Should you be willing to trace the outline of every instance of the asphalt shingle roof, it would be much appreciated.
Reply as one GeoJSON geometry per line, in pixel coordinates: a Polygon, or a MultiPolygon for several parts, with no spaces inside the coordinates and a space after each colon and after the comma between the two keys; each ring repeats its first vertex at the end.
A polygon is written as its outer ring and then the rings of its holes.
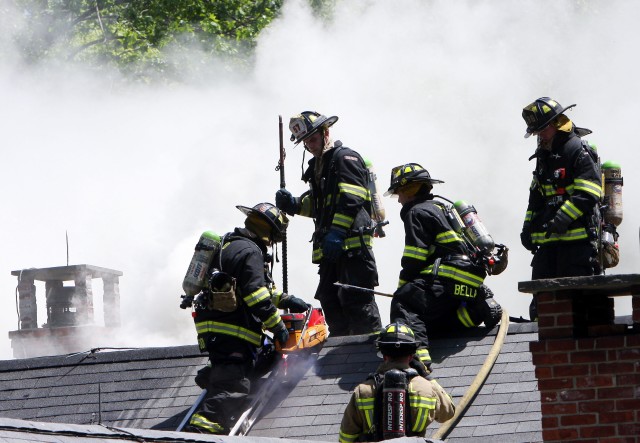
{"type": "MultiPolygon", "coordinates": [[[[75,425],[98,425],[146,430],[174,431],[201,391],[192,380],[197,370],[208,362],[195,345],[179,347],[135,349],[16,360],[0,361],[0,417],[37,422],[64,423],[75,425]]],[[[336,441],[342,414],[354,387],[375,370],[380,361],[375,352],[372,336],[330,337],[317,357],[308,361],[309,367],[285,384],[270,399],[261,417],[242,441],[278,439],[336,441]]],[[[488,378],[466,412],[446,438],[450,442],[471,442],[481,439],[521,442],[542,441],[540,400],[528,343],[537,339],[536,324],[510,324],[502,350],[488,378]]],[[[480,328],[465,334],[433,337],[431,353],[437,379],[458,403],[484,362],[495,339],[497,328],[491,331],[480,328]]],[[[429,426],[428,437],[436,433],[439,423],[429,426]]],[[[222,439],[200,441],[238,441],[233,436],[222,439]]],[[[0,431],[6,420],[0,418],[0,431]]]]}

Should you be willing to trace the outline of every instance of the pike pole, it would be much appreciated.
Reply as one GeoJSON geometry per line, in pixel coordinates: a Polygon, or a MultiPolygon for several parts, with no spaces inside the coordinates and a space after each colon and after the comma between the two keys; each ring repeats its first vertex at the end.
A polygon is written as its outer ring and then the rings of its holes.
{"type": "MultiPolygon", "coordinates": [[[[280,189],[284,189],[286,188],[284,163],[286,155],[284,147],[283,136],[283,125],[282,116],[279,114],[279,162],[276,168],[280,174],[280,189]]],[[[288,293],[288,273],[287,250],[287,236],[285,231],[283,236],[282,245],[282,270],[283,284],[282,289],[284,293],[288,293]]]]}
{"type": "Polygon", "coordinates": [[[347,289],[375,294],[384,296],[392,298],[393,294],[386,293],[373,290],[374,289],[365,288],[353,285],[346,284],[338,282],[335,282],[334,285],[347,289]]]}

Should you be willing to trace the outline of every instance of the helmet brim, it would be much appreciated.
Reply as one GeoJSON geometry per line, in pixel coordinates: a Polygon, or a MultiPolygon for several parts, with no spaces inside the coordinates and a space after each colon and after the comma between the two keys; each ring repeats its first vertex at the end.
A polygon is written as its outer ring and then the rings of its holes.
{"type": "MultiPolygon", "coordinates": [[[[427,179],[423,180],[413,181],[407,183],[407,184],[412,183],[428,183],[433,185],[434,184],[440,184],[445,183],[444,181],[436,179],[427,179]]],[[[383,193],[383,196],[389,196],[395,194],[398,189],[403,186],[392,186],[388,188],[388,190],[383,193]]]]}
{"type": "Polygon", "coordinates": [[[267,221],[271,227],[273,232],[282,234],[280,229],[268,216],[263,213],[252,208],[240,205],[238,205],[235,207],[247,216],[255,215],[259,216],[263,220],[267,221]]]}
{"type": "Polygon", "coordinates": [[[319,122],[315,128],[308,132],[299,139],[294,141],[294,145],[297,145],[307,139],[312,135],[316,133],[320,128],[324,127],[329,128],[338,121],[339,117],[337,116],[331,116],[320,122],[319,122]]]}
{"type": "Polygon", "coordinates": [[[544,122],[534,128],[527,128],[524,138],[528,138],[535,133],[540,131],[550,124],[553,120],[566,111],[576,106],[576,104],[572,104],[562,109],[555,115],[549,118],[544,122]]]}

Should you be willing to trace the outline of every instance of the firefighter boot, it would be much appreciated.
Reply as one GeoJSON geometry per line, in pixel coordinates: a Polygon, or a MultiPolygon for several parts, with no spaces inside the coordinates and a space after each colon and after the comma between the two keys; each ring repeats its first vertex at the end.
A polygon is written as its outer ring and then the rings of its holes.
{"type": "Polygon", "coordinates": [[[487,328],[492,328],[497,325],[501,318],[502,314],[502,309],[500,305],[492,298],[486,298],[483,303],[484,304],[483,309],[484,316],[483,317],[483,322],[487,328]]]}

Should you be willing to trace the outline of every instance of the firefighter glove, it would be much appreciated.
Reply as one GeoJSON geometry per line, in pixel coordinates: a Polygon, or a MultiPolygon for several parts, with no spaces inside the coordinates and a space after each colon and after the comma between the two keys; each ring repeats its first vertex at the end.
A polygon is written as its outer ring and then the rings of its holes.
{"type": "Polygon", "coordinates": [[[203,389],[207,389],[212,368],[210,364],[209,364],[198,370],[195,377],[195,381],[196,385],[203,389]]]}
{"type": "Polygon", "coordinates": [[[528,250],[535,253],[536,247],[532,242],[530,223],[525,223],[523,226],[522,231],[520,235],[521,240],[521,244],[528,250]]]}
{"type": "Polygon", "coordinates": [[[420,376],[426,378],[432,373],[431,366],[431,362],[427,365],[422,361],[421,361],[417,355],[414,355],[409,363],[409,366],[417,371],[420,376]]]}
{"type": "Polygon", "coordinates": [[[298,211],[296,198],[287,190],[284,188],[277,190],[275,198],[276,206],[281,210],[285,212],[290,215],[295,215],[298,211]]]}
{"type": "Polygon", "coordinates": [[[330,261],[333,262],[337,261],[341,254],[343,249],[344,242],[346,235],[345,233],[337,229],[331,228],[323,238],[322,246],[322,250],[323,256],[330,261]]]}
{"type": "Polygon", "coordinates": [[[279,342],[282,347],[286,346],[286,344],[289,338],[289,333],[285,325],[281,322],[273,331],[273,338],[279,342]]]}
{"type": "Polygon", "coordinates": [[[566,233],[569,225],[572,221],[571,217],[561,210],[559,210],[554,217],[546,226],[547,232],[546,230],[545,238],[549,238],[553,234],[562,234],[566,233]]]}
{"type": "Polygon", "coordinates": [[[305,301],[299,298],[289,294],[283,294],[280,302],[278,307],[281,309],[287,309],[293,313],[300,313],[308,311],[309,305],[305,301]]]}

